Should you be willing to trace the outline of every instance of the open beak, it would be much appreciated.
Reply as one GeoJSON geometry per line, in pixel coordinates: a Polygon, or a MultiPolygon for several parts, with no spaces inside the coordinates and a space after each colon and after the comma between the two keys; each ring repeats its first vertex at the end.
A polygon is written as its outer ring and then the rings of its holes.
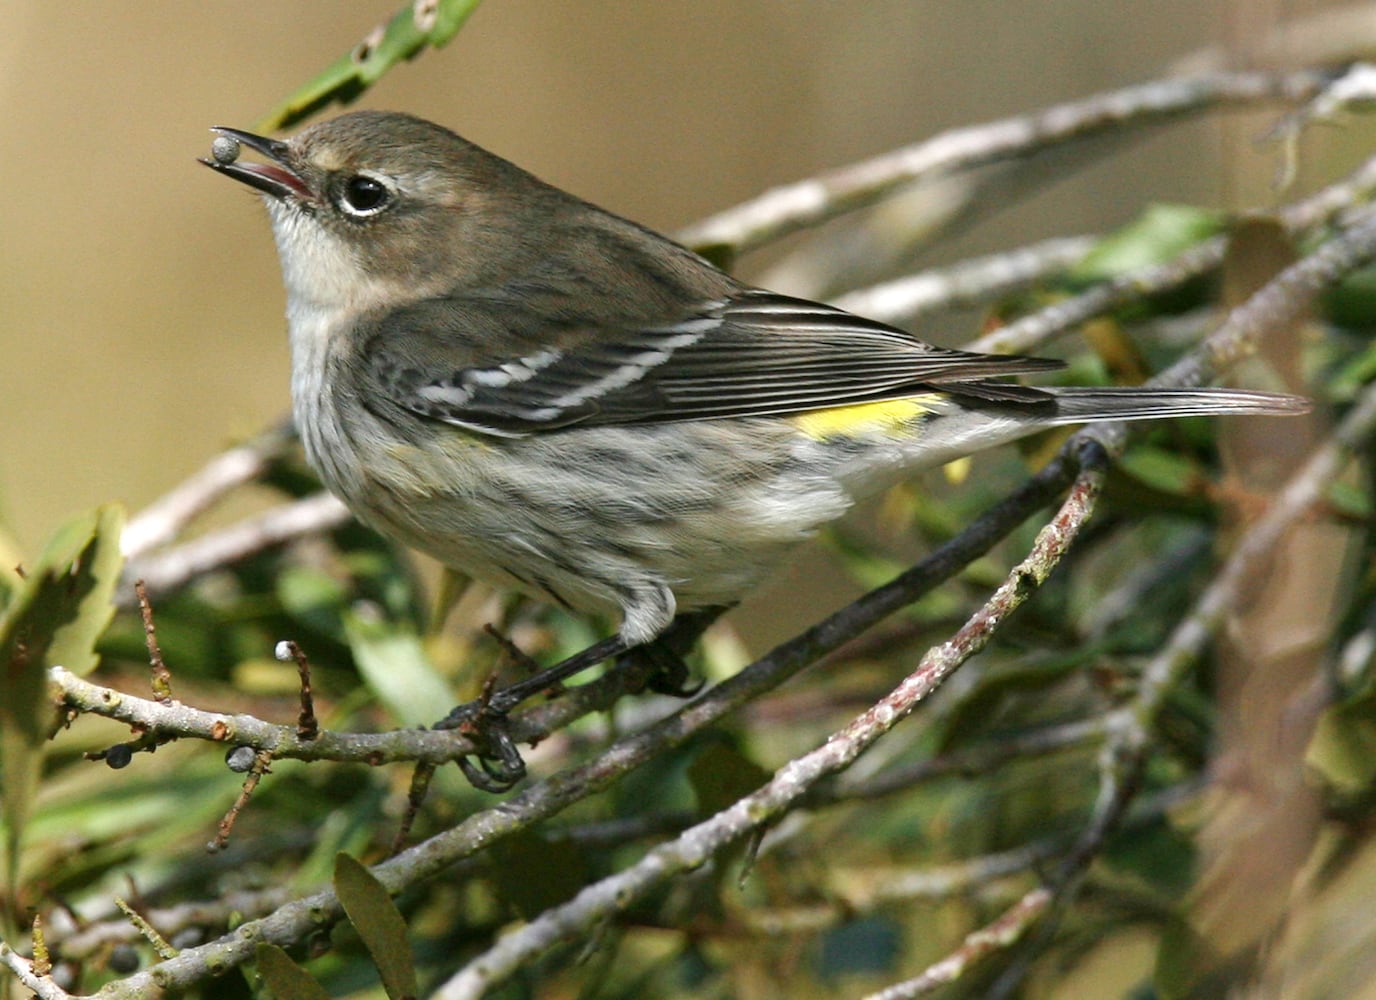
{"type": "Polygon", "coordinates": [[[237,161],[223,162],[217,159],[198,158],[200,162],[215,170],[276,198],[292,197],[307,202],[316,200],[314,194],[299,174],[289,166],[289,148],[287,143],[229,127],[216,126],[211,129],[212,133],[229,138],[267,158],[269,162],[257,163],[237,161]]]}

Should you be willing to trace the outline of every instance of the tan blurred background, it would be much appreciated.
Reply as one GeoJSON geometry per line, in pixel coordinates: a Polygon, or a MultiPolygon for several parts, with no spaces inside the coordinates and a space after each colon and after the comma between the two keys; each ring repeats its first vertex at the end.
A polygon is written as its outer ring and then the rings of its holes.
{"type": "MultiPolygon", "coordinates": [[[[215,4],[89,2],[74,7],[30,0],[4,0],[0,11],[0,191],[5,192],[0,243],[0,489],[4,519],[30,551],[66,514],[114,497],[139,507],[171,486],[224,445],[284,413],[288,394],[282,294],[266,221],[254,198],[197,166],[214,123],[247,126],[393,12],[397,0],[215,4]]],[[[393,72],[361,104],[408,110],[443,122],[566,188],[655,227],[672,229],[766,188],[962,124],[985,120],[1147,78],[1182,53],[1237,36],[1239,10],[1296,16],[1323,6],[1315,0],[1276,7],[1179,0],[1149,4],[1079,0],[1034,4],[902,0],[703,2],[489,0],[451,44],[393,72]]],[[[1220,201],[1219,141],[1209,128],[1165,134],[983,225],[949,252],[1001,247],[1045,235],[1095,230],[1121,223],[1151,199],[1220,201]]]]}

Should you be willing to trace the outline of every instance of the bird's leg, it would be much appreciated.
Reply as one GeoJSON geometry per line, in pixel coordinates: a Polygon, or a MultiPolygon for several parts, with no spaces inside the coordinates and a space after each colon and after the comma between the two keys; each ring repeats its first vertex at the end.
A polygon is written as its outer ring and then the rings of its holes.
{"type": "Polygon", "coordinates": [[[613,636],[602,640],[554,665],[544,669],[495,693],[484,707],[484,714],[504,715],[523,701],[595,665],[624,653],[627,645],[618,636],[613,636]]]}
{"type": "Polygon", "coordinates": [[[490,746],[490,754],[476,755],[477,766],[467,757],[458,758],[458,765],[467,779],[477,789],[494,793],[507,792],[526,775],[526,765],[520,753],[505,727],[505,719],[494,724],[486,726],[483,734],[490,746]]]}
{"type": "Polygon", "coordinates": [[[626,645],[617,637],[610,637],[534,675],[496,692],[486,691],[480,699],[458,706],[433,727],[438,730],[457,730],[485,745],[484,751],[475,755],[477,764],[466,758],[459,758],[459,766],[470,783],[481,790],[498,793],[507,791],[525,776],[525,763],[509,731],[508,713],[521,702],[575,674],[624,651],[626,645]]]}
{"type": "Polygon", "coordinates": [[[649,643],[628,650],[619,659],[636,659],[652,669],[645,685],[652,691],[677,697],[692,697],[702,688],[704,681],[689,682],[690,673],[684,658],[714,621],[728,610],[730,606],[717,606],[684,613],[677,616],[666,630],[649,643]]]}
{"type": "MultiPolygon", "coordinates": [[[[524,761],[509,731],[507,716],[520,703],[601,662],[614,657],[621,661],[630,657],[651,668],[646,687],[655,692],[688,698],[701,689],[702,682],[689,684],[689,672],[683,658],[705,631],[727,608],[717,607],[681,614],[652,642],[629,649],[619,636],[610,637],[499,691],[486,690],[480,699],[458,706],[433,727],[438,730],[455,729],[486,745],[484,751],[475,755],[477,763],[462,757],[458,763],[469,782],[479,789],[492,792],[506,792],[526,774],[524,761]]],[[[532,662],[522,654],[521,661],[532,662]]]]}
{"type": "Polygon", "coordinates": [[[556,664],[480,699],[457,707],[434,727],[440,729],[452,729],[481,718],[487,719],[503,717],[523,701],[578,673],[626,651],[626,645],[617,635],[602,640],[556,664]]]}

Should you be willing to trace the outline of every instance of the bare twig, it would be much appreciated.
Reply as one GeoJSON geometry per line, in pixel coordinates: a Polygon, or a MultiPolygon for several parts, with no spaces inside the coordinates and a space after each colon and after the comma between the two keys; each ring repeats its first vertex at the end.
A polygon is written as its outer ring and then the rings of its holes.
{"type": "Polygon", "coordinates": [[[408,790],[406,809],[395,833],[387,856],[394,856],[402,850],[410,837],[413,826],[428,793],[436,769],[434,765],[419,763],[415,767],[408,790]]]}
{"type": "Polygon", "coordinates": [[[170,672],[167,667],[156,637],[156,628],[151,605],[144,582],[140,579],[134,582],[134,588],[137,598],[143,625],[151,672],[151,684],[156,699],[159,703],[166,704],[172,701],[172,689],[170,672]]]}
{"type": "Polygon", "coordinates": [[[869,995],[865,1000],[905,1000],[926,995],[961,978],[969,968],[994,953],[1004,951],[1018,941],[1044,914],[1052,902],[1052,894],[1047,888],[1040,887],[1031,890],[993,922],[967,935],[958,948],[914,978],[869,995]]]}
{"type": "Polygon", "coordinates": [[[1100,717],[1049,726],[902,766],[891,767],[871,777],[857,780],[848,774],[831,783],[821,784],[807,799],[807,805],[878,798],[908,789],[917,784],[946,776],[983,774],[1011,761],[1022,761],[1097,742],[1103,739],[1108,729],[1108,719],[1100,717]]]}
{"type": "MultiPolygon", "coordinates": [[[[1179,287],[1187,281],[1215,270],[1221,263],[1229,243],[1226,236],[1218,236],[1196,244],[1169,261],[1128,272],[1014,321],[965,345],[965,349],[989,353],[1014,354],[1027,352],[1082,323],[1141,298],[1179,287]]],[[[1367,198],[1376,187],[1376,157],[1366,161],[1347,178],[1280,212],[1280,222],[1296,236],[1325,223],[1367,198]]]]}
{"type": "Polygon", "coordinates": [[[300,537],[330,530],[348,522],[351,516],[342,503],[329,494],[321,493],[270,510],[175,548],[133,560],[126,569],[127,578],[143,578],[150,593],[156,596],[179,587],[200,574],[244,559],[266,549],[300,537]]]}
{"type": "MultiPolygon", "coordinates": [[[[1317,448],[1239,543],[1213,582],[1160,650],[1148,662],[1140,678],[1137,697],[1114,722],[1128,727],[1116,741],[1139,745],[1168,694],[1195,661],[1256,573],[1263,567],[1285,532],[1323,501],[1327,491],[1341,473],[1353,452],[1365,446],[1376,432],[1376,383],[1367,387],[1327,440],[1317,448]]],[[[1366,237],[1373,240],[1372,250],[1376,253],[1376,224],[1366,237]]]]}
{"type": "Polygon", "coordinates": [[[325,760],[376,764],[416,761],[443,764],[464,753],[474,753],[475,747],[451,733],[403,730],[380,734],[345,734],[323,731],[309,737],[301,735],[297,725],[276,725],[247,715],[206,712],[175,701],[165,704],[127,694],[89,682],[57,666],[49,672],[49,679],[62,703],[79,712],[109,717],[154,735],[161,734],[252,747],[282,759],[325,760]]]}
{"type": "MultiPolygon", "coordinates": [[[[1144,668],[1132,703],[1112,715],[1110,734],[1102,755],[1099,792],[1093,821],[1051,884],[1057,900],[1063,903],[1123,816],[1137,786],[1151,748],[1150,731],[1167,696],[1195,664],[1245,588],[1270,557],[1287,530],[1320,502],[1351,456],[1376,432],[1376,385],[1369,387],[1328,439],[1288,482],[1265,514],[1249,530],[1195,606],[1144,668]]],[[[1290,267],[1235,311],[1205,346],[1207,350],[1183,359],[1166,374],[1174,379],[1187,380],[1206,375],[1215,357],[1226,364],[1269,328],[1285,328],[1311,298],[1343,273],[1376,255],[1376,213],[1368,213],[1357,224],[1307,258],[1290,267]]],[[[1004,974],[993,995],[1009,995],[1028,965],[1026,955],[1004,974]]]]}
{"type": "Polygon", "coordinates": [[[129,520],[121,536],[121,547],[127,559],[136,560],[154,549],[173,541],[196,516],[213,506],[221,497],[241,485],[259,477],[272,461],[284,454],[294,437],[288,420],[248,442],[230,449],[211,459],[203,468],[129,520]]]}
{"type": "MultiPolygon", "coordinates": [[[[1114,714],[1111,735],[1102,758],[1100,790],[1092,821],[1048,887],[1034,890],[991,924],[966,938],[961,947],[918,977],[875,994],[875,1000],[893,1000],[924,995],[962,975],[972,962],[1011,945],[1056,902],[1065,900],[1122,819],[1134,795],[1150,745],[1148,733],[1167,692],[1198,657],[1247,580],[1276,545],[1285,529],[1320,500],[1352,450],[1376,430],[1376,390],[1374,386],[1341,424],[1329,442],[1316,453],[1247,536],[1189,617],[1146,669],[1132,705],[1114,714]]],[[[1292,266],[1236,310],[1203,346],[1161,376],[1167,384],[1194,384],[1251,350],[1265,331],[1287,327],[1321,289],[1376,254],[1376,214],[1368,213],[1314,254],[1292,266]]],[[[1087,429],[1113,447],[1122,444],[1121,424],[1087,429]]],[[[1009,990],[1026,966],[1026,957],[1003,979],[999,993],[1009,990]]]]}
{"type": "MultiPolygon", "coordinates": [[[[293,897],[291,888],[283,884],[252,890],[231,890],[210,901],[189,902],[145,911],[147,921],[158,928],[170,939],[176,940],[181,932],[191,929],[224,927],[236,920],[250,919],[269,913],[288,902],[293,897]]],[[[62,934],[48,933],[54,950],[62,959],[80,961],[90,958],[114,943],[134,941],[139,938],[138,930],[123,919],[111,918],[99,920],[62,934]]]]}
{"type": "Polygon", "coordinates": [[[304,741],[314,740],[319,734],[319,724],[315,714],[309,658],[297,643],[290,640],[283,640],[277,644],[273,654],[279,662],[290,660],[296,664],[298,671],[300,707],[297,726],[297,736],[304,741]]]}
{"type": "Polygon", "coordinates": [[[1064,271],[1084,257],[1098,242],[1098,236],[1057,237],[1011,251],[967,260],[942,268],[935,268],[855,291],[835,298],[832,304],[852,312],[893,324],[909,324],[920,318],[941,311],[975,307],[1017,293],[1064,271]]]}
{"type": "Polygon", "coordinates": [[[49,976],[40,976],[34,971],[33,963],[12,949],[8,943],[0,941],[0,963],[9,968],[24,987],[30,990],[41,1000],[71,1000],[71,995],[64,990],[49,976]]]}
{"type": "Polygon", "coordinates": [[[908,869],[868,866],[857,872],[839,868],[827,877],[823,900],[810,906],[750,910],[739,917],[749,931],[769,937],[801,931],[814,933],[894,903],[941,899],[975,892],[1024,874],[1047,862],[1065,849],[1064,840],[1047,839],[1008,850],[944,864],[908,869]]]}
{"type": "Polygon", "coordinates": [[[217,852],[225,848],[238,817],[246,806],[261,780],[264,774],[270,773],[272,755],[265,751],[259,751],[255,756],[251,767],[243,782],[239,796],[219,823],[215,837],[207,845],[207,852],[217,852]]]}
{"type": "Polygon", "coordinates": [[[1128,126],[1137,126],[1183,116],[1213,107],[1277,101],[1304,101],[1318,94],[1331,75],[1307,70],[1289,73],[1221,73],[1151,82],[983,125],[950,130],[925,141],[803,181],[773,189],[762,196],[711,217],[679,233],[680,240],[690,246],[723,247],[740,254],[845,213],[877,202],[902,186],[915,181],[1002,160],[1024,157],[1052,146],[1128,126]]]}

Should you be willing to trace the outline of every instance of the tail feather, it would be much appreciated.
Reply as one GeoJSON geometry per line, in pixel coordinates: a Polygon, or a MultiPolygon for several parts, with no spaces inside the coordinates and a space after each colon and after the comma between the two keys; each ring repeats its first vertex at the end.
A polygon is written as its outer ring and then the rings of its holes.
{"type": "Polygon", "coordinates": [[[1312,407],[1309,400],[1299,396],[1226,388],[1042,387],[1055,398],[1055,412],[1042,418],[1044,425],[1071,424],[1105,420],[1157,419],[1183,416],[1245,414],[1291,415],[1308,412],[1312,407]]]}
{"type": "Polygon", "coordinates": [[[1309,400],[1297,396],[1227,388],[1077,387],[1031,387],[1008,383],[986,392],[995,383],[965,383],[958,387],[941,387],[952,406],[935,402],[919,432],[893,445],[902,453],[891,463],[875,463],[872,453],[864,452],[839,473],[856,496],[867,495],[915,471],[938,466],[978,451],[1006,443],[1051,426],[1088,423],[1100,420],[1145,420],[1197,415],[1296,415],[1311,409],[1309,400]]]}

